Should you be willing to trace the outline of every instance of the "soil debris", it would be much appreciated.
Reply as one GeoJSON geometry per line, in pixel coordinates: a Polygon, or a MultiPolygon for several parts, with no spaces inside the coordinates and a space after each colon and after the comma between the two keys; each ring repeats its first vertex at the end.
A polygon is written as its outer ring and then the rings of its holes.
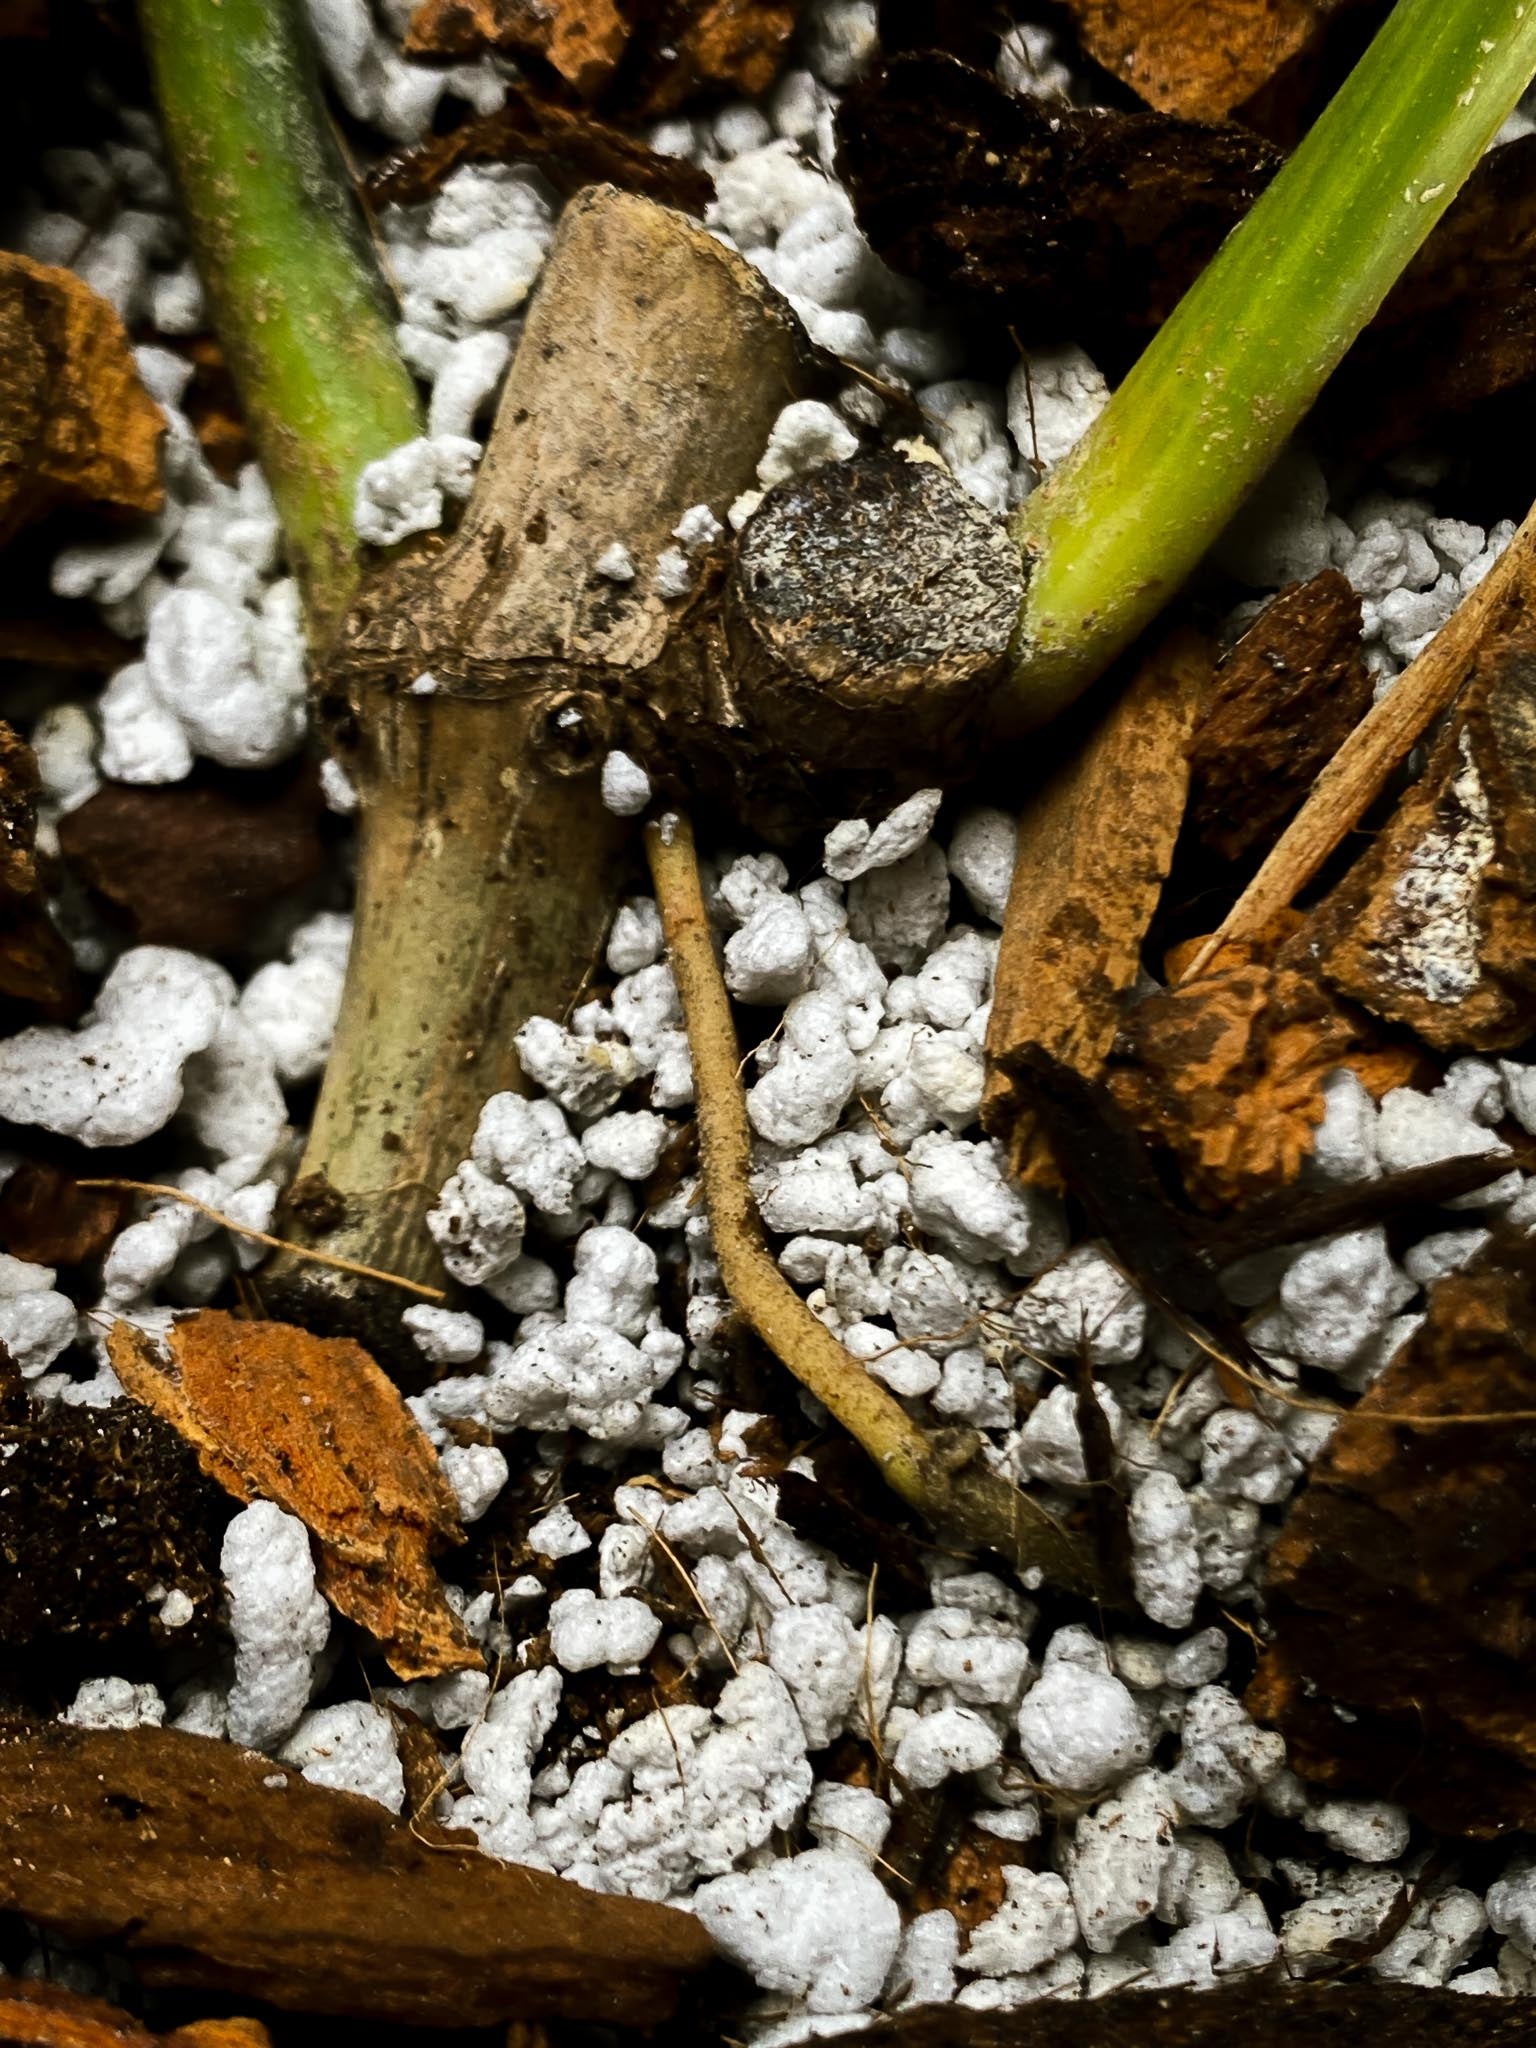
{"type": "Polygon", "coordinates": [[[801,0],[423,0],[411,21],[404,45],[407,55],[465,58],[493,52],[525,60],[542,60],[565,86],[586,102],[606,101],[637,117],[669,113],[695,97],[733,92],[752,97],[768,90],[787,56],[801,0]]]}
{"type": "Polygon", "coordinates": [[[135,940],[221,956],[250,946],[255,921],[267,906],[313,882],[324,864],[323,804],[313,766],[303,765],[298,772],[264,776],[201,770],[181,784],[156,786],[106,784],[59,822],[60,849],[71,871],[123,914],[135,940]]]}
{"type": "Polygon", "coordinates": [[[324,1339],[292,1326],[203,1311],[175,1323],[168,1337],[168,1361],[141,1331],[120,1321],[108,1337],[111,1360],[127,1392],[160,1415],[194,1447],[204,1470],[238,1500],[268,1499],[304,1520],[318,1546],[318,1583],[335,1607],[377,1637],[393,1672],[407,1680],[480,1665],[480,1654],[449,1605],[428,1551],[462,1539],[456,1504],[430,1446],[389,1380],[361,1347],[347,1338],[324,1339]]]}
{"type": "Polygon", "coordinates": [[[1529,632],[1482,647],[1452,717],[1433,748],[1428,766],[1357,864],[1314,914],[1293,950],[1317,966],[1329,986],[1387,1020],[1408,1026],[1439,1051],[1504,1049],[1521,1043],[1536,1024],[1536,639],[1529,632]]]}
{"type": "Polygon", "coordinates": [[[1170,866],[1189,787],[1188,749],[1210,677],[1210,648],[1194,634],[1179,631],[1155,649],[1030,801],[1020,820],[1018,853],[998,961],[987,1043],[990,1074],[982,1112],[987,1127],[1007,1143],[1014,1172],[1027,1183],[1060,1187],[1063,1174],[1033,1110],[1033,1082],[1027,1075],[1021,1084],[1020,1055],[1041,1049],[1090,1079],[1101,1073],[1141,966],[1141,950],[1170,866]]]}
{"type": "Polygon", "coordinates": [[[127,1638],[146,1640],[159,1628],[153,1590],[184,1592],[195,1611],[176,1639],[195,1642],[207,1629],[221,1594],[219,1548],[230,1505],[172,1429],[140,1408],[124,1404],[98,1409],[60,1404],[44,1410],[32,1402],[13,1366],[0,1361],[0,1618],[0,1643],[15,1652],[61,1637],[101,1642],[127,1638]]]}
{"type": "Polygon", "coordinates": [[[1110,71],[1154,109],[1191,120],[1216,121],[1231,115],[1313,44],[1326,21],[1352,0],[1193,0],[1065,0],[1086,54],[1110,71]]]}
{"type": "Polygon", "coordinates": [[[1361,604],[1341,572],[1330,568],[1304,584],[1289,585],[1272,600],[1216,671],[1210,704],[1195,733],[1189,756],[1194,785],[1190,802],[1190,828],[1216,855],[1234,861],[1268,848],[1315,778],[1371,704],[1371,679],[1361,649],[1361,604]]]}
{"type": "Polygon", "coordinates": [[[1451,1835],[1487,1836],[1536,1825],[1536,1721],[1531,1704],[1536,1661],[1529,1562],[1536,1539],[1536,1432],[1499,1416],[1536,1408],[1536,1270],[1530,1234],[1506,1225],[1467,1266],[1435,1287],[1425,1321],[1336,1430],[1270,1553],[1264,1602],[1274,1635],[1247,1696],[1251,1713],[1283,1728],[1296,1770],[1328,1785],[1391,1798],[1451,1835]],[[1376,1410],[1399,1414],[1490,1414],[1490,1423],[1421,1428],[1372,1420],[1376,1410]]]}
{"type": "Polygon", "coordinates": [[[102,1731],[0,1724],[0,1820],[8,1844],[0,1875],[0,1905],[72,1936],[120,1942],[144,1984],[206,1986],[304,2011],[462,2028],[562,2015],[623,2025],[654,2023],[673,2011],[681,1980],[710,1961],[711,1944],[694,1916],[664,1906],[593,1893],[543,1872],[425,1843],[375,1801],[308,1783],[298,1770],[228,1744],[166,1728],[102,1731]]]}
{"type": "Polygon", "coordinates": [[[0,723],[0,1000],[20,1005],[51,1021],[69,1019],[78,1007],[77,979],[71,952],[48,915],[35,855],[39,775],[33,752],[10,726],[0,723]]]}
{"type": "Polygon", "coordinates": [[[141,514],[159,510],[163,497],[157,453],[165,416],[141,383],[122,321],[110,305],[70,271],[41,264],[18,254],[0,251],[0,545],[33,519],[61,504],[88,505],[141,514]]]}
{"type": "Polygon", "coordinates": [[[110,1189],[80,1186],[73,1175],[46,1161],[22,1160],[0,1188],[0,1250],[28,1262],[58,1268],[78,1265],[105,1252],[123,1221],[130,1200],[126,1194],[110,1189]]]}
{"type": "Polygon", "coordinates": [[[1108,1079],[1117,1102],[1144,1135],[1173,1155],[1190,1200],[1209,1211],[1240,1204],[1295,1181],[1325,1111],[1323,1080],[1347,1062],[1376,1095],[1415,1076],[1419,1059],[1413,1048],[1374,1050],[1369,1020],[1350,1014],[1305,967],[1251,945],[1231,944],[1195,977],[1151,994],[1129,1011],[1117,1039],[1108,1079]]]}
{"type": "Polygon", "coordinates": [[[1145,333],[1159,325],[1279,165],[1279,152],[1257,135],[1234,126],[1204,127],[1161,114],[1071,110],[1011,95],[995,79],[939,53],[897,57],[847,93],[838,113],[840,163],[866,234],[886,261],[941,291],[969,293],[985,301],[1027,341],[1072,338],[1097,350],[1145,333]]]}
{"type": "Polygon", "coordinates": [[[432,196],[452,169],[469,162],[534,163],[557,191],[569,195],[586,185],[605,183],[701,217],[713,196],[713,182],[705,171],[683,158],[663,156],[614,125],[536,94],[524,85],[511,84],[503,107],[491,113],[468,118],[445,134],[433,136],[384,159],[368,175],[364,191],[372,204],[411,204],[432,196]]]}

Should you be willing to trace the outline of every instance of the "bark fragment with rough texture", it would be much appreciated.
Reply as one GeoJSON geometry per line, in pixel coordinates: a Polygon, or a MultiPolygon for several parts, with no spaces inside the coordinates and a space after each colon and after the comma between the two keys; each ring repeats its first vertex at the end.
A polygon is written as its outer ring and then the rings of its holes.
{"type": "Polygon", "coordinates": [[[157,457],[165,416],[141,383],[122,321],[112,306],[72,273],[11,252],[0,252],[0,544],[31,520],[60,504],[101,506],[115,511],[148,514],[164,502],[157,457]]]}
{"type": "Polygon", "coordinates": [[[1066,0],[1086,52],[1157,110],[1200,122],[1227,118],[1313,43],[1323,22],[1349,0],[1066,0]]]}
{"type": "Polygon", "coordinates": [[[239,1500],[267,1499],[301,1518],[317,1542],[319,1586],[335,1606],[378,1638],[394,1673],[408,1680],[481,1665],[482,1657],[449,1604],[429,1557],[430,1549],[462,1540],[457,1505],[430,1445],[389,1380],[361,1347],[347,1339],[323,1339],[297,1328],[203,1310],[172,1325],[165,1360],[151,1338],[125,1322],[114,1324],[107,1341],[112,1364],[128,1393],[165,1420],[194,1448],[205,1471],[239,1500]]]}
{"type": "Polygon", "coordinates": [[[9,1977],[0,1982],[0,2041],[8,2048],[270,2048],[270,2035],[260,2021],[247,2018],[216,2019],[192,2022],[158,2036],[130,2014],[106,2001],[77,1993],[60,1984],[9,1977]]]}
{"type": "Polygon", "coordinates": [[[684,158],[664,156],[623,130],[581,110],[539,96],[513,82],[500,109],[470,117],[444,134],[432,135],[384,159],[368,175],[365,188],[371,204],[413,204],[431,195],[458,165],[473,162],[532,162],[555,189],[570,196],[588,184],[606,183],[701,216],[713,197],[713,181],[705,170],[684,158]]]}
{"type": "Polygon", "coordinates": [[[1234,125],[1206,128],[1159,113],[1080,110],[1011,95],[993,76],[932,52],[896,57],[851,88],[838,108],[839,164],[865,232],[885,261],[939,291],[964,294],[983,313],[1018,326],[1022,340],[1071,340],[1125,357],[1127,336],[1143,337],[1166,317],[1278,168],[1279,153],[1259,136],[1234,125]]]}
{"type": "Polygon", "coordinates": [[[102,1731],[0,1722],[0,1906],[74,1938],[120,1944],[144,1984],[213,1987],[294,2010],[432,2027],[474,2027],[561,2016],[616,2025],[647,2025],[671,2015],[683,1980],[710,1962],[711,1944],[694,1916],[664,1906],[589,1892],[547,1873],[492,1860],[465,1840],[453,1848],[424,1844],[376,1801],[308,1783],[297,1769],[226,1743],[166,1728],[102,1731]]]}
{"type": "Polygon", "coordinates": [[[1192,829],[1219,855],[1234,860],[1267,846],[1371,702],[1371,678],[1361,651],[1361,604],[1341,573],[1330,568],[1308,582],[1287,587],[1270,602],[1216,672],[1210,705],[1196,730],[1190,756],[1194,782],[1190,805],[1192,829]]]}
{"type": "Polygon", "coordinates": [[[60,850],[72,874],[104,898],[122,915],[135,941],[215,954],[247,951],[254,927],[269,905],[304,888],[320,875],[327,853],[322,827],[325,812],[313,766],[305,763],[297,772],[262,778],[197,770],[186,783],[141,787],[108,782],[58,822],[60,850]]]}
{"type": "Polygon", "coordinates": [[[1406,1024],[1437,1050],[1496,1050],[1517,1045],[1536,1027],[1536,637],[1526,635],[1485,645],[1422,777],[1406,792],[1393,817],[1293,945],[1337,991],[1394,1023],[1406,1024]]]}
{"type": "Polygon", "coordinates": [[[673,110],[695,97],[730,92],[756,98],[768,89],[786,59],[802,0],[423,0],[410,22],[405,44],[408,54],[468,58],[491,51],[544,61],[582,100],[609,100],[630,116],[653,116],[673,110]]]}
{"type": "Polygon", "coordinates": [[[1325,1111],[1324,1080],[1346,1062],[1375,1094],[1416,1077],[1414,1050],[1374,1050],[1368,1020],[1338,1003],[1306,965],[1272,960],[1264,950],[1232,943],[1197,975],[1151,994],[1130,1011],[1116,1041],[1108,1079],[1116,1100],[1145,1136],[1174,1155],[1186,1193],[1200,1206],[1218,1210],[1293,1183],[1310,1152],[1325,1111]]]}
{"type": "Polygon", "coordinates": [[[1331,1787],[1400,1801],[1435,1828],[1460,1835],[1491,1836],[1536,1826],[1536,1607],[1530,1568],[1536,1543],[1536,1290],[1536,1264],[1530,1235],[1506,1226],[1473,1261],[1435,1286],[1426,1320],[1337,1428],[1268,1556],[1264,1598],[1273,1636],[1248,1693],[1249,1711],[1284,1730],[1295,1769],[1331,1787]],[[1491,1422],[1422,1427],[1381,1417],[1493,1414],[1491,1422]]]}
{"type": "Polygon", "coordinates": [[[1090,1080],[1103,1068],[1141,964],[1141,949],[1169,869],[1189,786],[1188,746],[1210,674],[1210,649],[1195,636],[1181,631],[1151,653],[1031,800],[1021,817],[1014,879],[1003,930],[987,1043],[990,1074],[982,1113],[987,1127],[1007,1143],[1014,1173],[1033,1185],[1061,1186],[1061,1173],[1029,1107],[1028,1073],[1016,1069],[1016,1055],[1038,1048],[1090,1080]]]}

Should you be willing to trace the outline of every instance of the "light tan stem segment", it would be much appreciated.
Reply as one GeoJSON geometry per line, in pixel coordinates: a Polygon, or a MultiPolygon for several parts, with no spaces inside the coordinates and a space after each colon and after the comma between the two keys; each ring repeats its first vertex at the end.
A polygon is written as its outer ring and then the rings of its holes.
{"type": "Polygon", "coordinates": [[[785,1279],[766,1244],[750,1186],[751,1136],[739,1075],[740,1055],[729,1002],[712,942],[691,828],[683,817],[670,814],[647,828],[646,845],[671,964],[684,1009],[695,1080],[703,1185],[716,1257],[732,1303],[763,1342],[870,1455],[887,1484],[941,1533],[996,1550],[1020,1571],[1039,1571],[1051,1584],[1080,1593],[1101,1592],[1098,1574],[1086,1549],[1017,1489],[979,1462],[977,1439],[961,1433],[935,1435],[923,1430],[814,1315],[785,1279]]]}
{"type": "Polygon", "coordinates": [[[1256,939],[1316,876],[1386,786],[1388,780],[1432,722],[1447,709],[1463,685],[1478,650],[1489,637],[1507,629],[1530,603],[1536,556],[1536,512],[1528,515],[1496,564],[1456,610],[1448,622],[1360,722],[1319,777],[1303,805],[1220,926],[1189,963],[1182,980],[1195,978],[1226,942],[1256,939]]]}

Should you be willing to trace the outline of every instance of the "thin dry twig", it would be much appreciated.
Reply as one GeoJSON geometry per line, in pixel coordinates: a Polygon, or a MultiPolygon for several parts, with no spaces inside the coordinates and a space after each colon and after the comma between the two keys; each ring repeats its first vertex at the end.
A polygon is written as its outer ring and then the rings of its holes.
{"type": "Polygon", "coordinates": [[[649,1527],[646,1532],[649,1540],[661,1550],[676,1571],[716,1637],[725,1658],[735,1675],[739,1675],[740,1666],[714,1613],[703,1596],[696,1582],[671,1544],[662,1536],[657,1528],[649,1527]]]}
{"type": "Polygon", "coordinates": [[[151,1183],[126,1178],[106,1177],[82,1179],[75,1184],[82,1188],[115,1190],[174,1200],[194,1209],[225,1229],[291,1255],[304,1262],[330,1267],[401,1289],[438,1303],[446,1299],[445,1291],[378,1268],[302,1246],[239,1221],[187,1191],[169,1184],[151,1183]]]}
{"type": "Polygon", "coordinates": [[[937,1439],[921,1428],[815,1316],[782,1275],[766,1244],[750,1186],[751,1134],[738,1074],[739,1050],[728,998],[713,946],[691,828],[681,815],[671,814],[646,828],[647,853],[671,963],[682,1001],[696,1085],[702,1183],[724,1285],[736,1309],[772,1352],[864,1448],[893,1490],[932,1523],[999,1552],[1021,1570],[1039,1570],[1056,1585],[1101,1595],[1101,1576],[1088,1549],[1009,1482],[980,1462],[974,1440],[937,1439]]]}
{"type": "MultiPolygon", "coordinates": [[[[1521,1409],[1428,1413],[1345,1406],[1329,1400],[1301,1395],[1262,1375],[1254,1373],[1219,1348],[1194,1325],[1180,1322],[1177,1327],[1217,1364],[1226,1367],[1244,1383],[1284,1407],[1343,1420],[1427,1429],[1455,1426],[1519,1425],[1536,1422],[1536,1409],[1521,1409]]],[[[1156,1423],[1160,1427],[1170,1403],[1165,1401],[1156,1423]]]]}
{"type": "Polygon", "coordinates": [[[1452,615],[1447,623],[1354,729],[1317,780],[1302,807],[1220,925],[1193,957],[1180,980],[1190,980],[1201,974],[1224,944],[1257,938],[1311,882],[1383,790],[1391,774],[1436,717],[1447,709],[1466,679],[1471,663],[1504,612],[1520,602],[1536,561],[1536,511],[1532,509],[1498,561],[1452,615]]]}

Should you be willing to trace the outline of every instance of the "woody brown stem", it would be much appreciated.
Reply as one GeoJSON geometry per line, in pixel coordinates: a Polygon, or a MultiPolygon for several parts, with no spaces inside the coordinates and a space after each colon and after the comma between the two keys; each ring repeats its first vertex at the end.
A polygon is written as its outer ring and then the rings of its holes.
{"type": "MultiPolygon", "coordinates": [[[[608,189],[594,189],[569,205],[529,317],[470,506],[453,539],[385,571],[363,592],[340,637],[323,689],[363,797],[358,922],[341,1017],[285,1229],[290,1236],[421,1282],[442,1278],[423,1218],[469,1145],[483,1100],[521,1082],[512,1038],[531,1014],[563,1015],[597,961],[631,829],[601,805],[598,772],[605,749],[649,730],[697,684],[698,655],[677,651],[689,605],[658,595],[652,573],[684,511],[703,501],[723,511],[751,483],[773,419],[804,373],[804,347],[792,317],[741,260],[677,213],[608,189]],[[628,549],[637,573],[628,584],[598,576],[595,561],[616,541],[628,549]]],[[[387,1353],[395,1344],[400,1302],[362,1280],[279,1257],[262,1277],[268,1304],[297,1319],[346,1326],[387,1353]]]]}

